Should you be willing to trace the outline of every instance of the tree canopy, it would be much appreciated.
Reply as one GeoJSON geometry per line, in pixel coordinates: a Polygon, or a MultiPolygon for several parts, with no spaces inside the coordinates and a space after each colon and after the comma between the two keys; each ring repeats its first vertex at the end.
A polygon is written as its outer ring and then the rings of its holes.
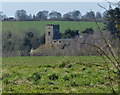
{"type": "Polygon", "coordinates": [[[116,37],[118,37],[119,33],[120,29],[119,31],[120,19],[120,8],[116,7],[116,8],[108,10],[107,13],[106,18],[105,16],[106,23],[106,27],[109,31],[110,29],[111,34],[112,34],[116,37]]]}

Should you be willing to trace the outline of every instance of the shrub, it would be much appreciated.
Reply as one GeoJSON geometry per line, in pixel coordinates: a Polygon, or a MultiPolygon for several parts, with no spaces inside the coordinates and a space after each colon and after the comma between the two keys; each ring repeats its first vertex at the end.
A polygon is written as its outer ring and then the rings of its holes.
{"type": "Polygon", "coordinates": [[[91,35],[94,34],[94,30],[92,28],[91,26],[91,28],[87,28],[83,31],[81,32],[83,33],[91,35]]]}
{"type": "Polygon", "coordinates": [[[73,38],[79,35],[79,30],[72,30],[68,29],[63,33],[61,34],[62,38],[73,38]]]}
{"type": "Polygon", "coordinates": [[[48,76],[50,80],[58,80],[58,74],[54,73],[54,74],[48,76]]]}

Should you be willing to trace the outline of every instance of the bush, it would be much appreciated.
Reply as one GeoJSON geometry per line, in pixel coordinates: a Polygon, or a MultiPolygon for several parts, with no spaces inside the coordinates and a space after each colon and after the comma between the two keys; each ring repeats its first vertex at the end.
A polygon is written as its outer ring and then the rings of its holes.
{"type": "Polygon", "coordinates": [[[82,33],[92,35],[94,34],[94,30],[91,28],[87,28],[83,31],[82,32],[82,33]]]}
{"type": "Polygon", "coordinates": [[[50,80],[58,80],[58,74],[54,73],[54,74],[48,76],[50,80]]]}
{"type": "Polygon", "coordinates": [[[79,30],[72,30],[69,29],[65,30],[65,32],[61,34],[61,37],[64,38],[73,38],[79,35],[79,30]]]}
{"type": "Polygon", "coordinates": [[[2,45],[3,51],[2,55],[5,56],[29,56],[30,51],[31,49],[35,49],[39,47],[41,45],[45,43],[44,38],[45,40],[45,35],[43,35],[41,36],[38,31],[39,30],[33,29],[27,29],[29,30],[23,32],[25,33],[21,35],[23,36],[10,32],[12,31],[7,31],[3,32],[2,37],[3,41],[2,39],[2,45]]]}

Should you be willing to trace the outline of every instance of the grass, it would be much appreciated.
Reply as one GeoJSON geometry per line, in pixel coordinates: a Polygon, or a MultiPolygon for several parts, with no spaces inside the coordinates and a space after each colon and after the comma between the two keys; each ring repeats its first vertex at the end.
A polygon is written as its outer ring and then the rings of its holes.
{"type": "MultiPolygon", "coordinates": [[[[62,32],[62,34],[65,30],[70,29],[75,29],[75,30],[77,29],[81,31],[82,31],[89,27],[89,28],[91,27],[95,30],[97,30],[97,26],[96,26],[95,22],[85,22],[71,21],[18,21],[20,22],[16,21],[11,21],[7,22],[2,22],[2,28],[3,32],[6,31],[10,31],[14,33],[19,33],[19,34],[24,32],[27,31],[28,31],[32,29],[39,31],[42,35],[45,31],[45,25],[48,24],[59,24],[60,26],[60,32],[62,32]]],[[[104,26],[104,24],[102,23],[98,23],[101,28],[105,27],[104,26]]]]}
{"type": "MultiPolygon", "coordinates": [[[[3,93],[111,93],[111,89],[110,84],[108,77],[108,73],[106,69],[101,66],[104,66],[104,62],[103,62],[102,58],[101,58],[97,56],[80,56],[82,57],[76,56],[58,56],[60,57],[54,56],[47,57],[13,57],[3,58],[3,69],[2,67],[3,75],[2,73],[3,81],[3,93]]],[[[116,79],[114,82],[113,80],[114,86],[114,88],[117,92],[118,88],[116,79]]],[[[116,76],[115,73],[111,72],[111,75],[113,79],[114,80],[116,76]]],[[[111,64],[110,66],[112,68],[113,68],[111,64]]]]}
{"type": "Polygon", "coordinates": [[[1,81],[2,77],[1,79],[2,75],[2,68],[0,66],[0,95],[2,92],[2,79],[1,81]]]}

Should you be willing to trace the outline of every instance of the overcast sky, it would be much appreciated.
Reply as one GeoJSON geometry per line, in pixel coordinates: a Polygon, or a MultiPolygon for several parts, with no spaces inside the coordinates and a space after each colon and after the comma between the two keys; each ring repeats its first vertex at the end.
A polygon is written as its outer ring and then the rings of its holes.
{"type": "MultiPolygon", "coordinates": [[[[105,10],[98,6],[97,3],[98,2],[3,2],[2,5],[2,10],[4,13],[5,14],[9,17],[13,16],[12,17],[16,16],[15,15],[15,13],[18,9],[19,10],[23,9],[26,10],[27,14],[36,14],[40,11],[43,10],[47,10],[51,12],[52,11],[57,11],[62,13],[63,14],[67,12],[75,10],[79,10],[82,14],[84,14],[89,11],[92,10],[96,12],[98,11],[102,13],[105,11],[105,10]]],[[[98,3],[107,8],[108,8],[108,3],[104,2],[100,2],[98,3]]]]}

